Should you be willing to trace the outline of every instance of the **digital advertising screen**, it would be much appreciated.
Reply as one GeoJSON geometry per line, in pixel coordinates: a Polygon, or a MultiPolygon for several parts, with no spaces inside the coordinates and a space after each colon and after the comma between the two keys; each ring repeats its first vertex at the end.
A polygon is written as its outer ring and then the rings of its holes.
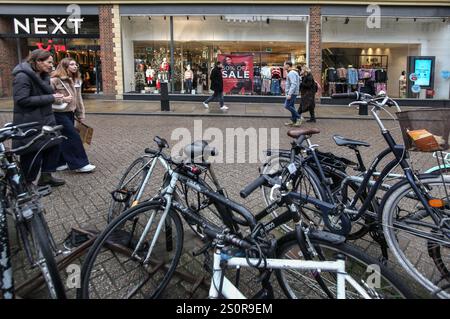
{"type": "Polygon", "coordinates": [[[431,83],[431,78],[433,70],[432,69],[433,66],[432,59],[421,59],[419,58],[415,60],[415,65],[414,72],[417,76],[417,80],[415,82],[416,85],[420,85],[422,87],[429,87],[431,83]]]}

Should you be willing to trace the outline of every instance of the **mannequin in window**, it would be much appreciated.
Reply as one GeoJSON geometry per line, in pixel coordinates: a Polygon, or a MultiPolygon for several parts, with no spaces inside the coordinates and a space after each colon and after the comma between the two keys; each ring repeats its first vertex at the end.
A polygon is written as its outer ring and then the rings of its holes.
{"type": "Polygon", "coordinates": [[[193,82],[194,74],[192,70],[190,65],[187,65],[186,72],[185,70],[184,76],[184,80],[186,89],[186,93],[190,94],[192,90],[192,86],[193,82]]]}
{"type": "Polygon", "coordinates": [[[160,73],[162,77],[161,80],[167,82],[170,80],[170,65],[167,61],[167,58],[163,58],[163,61],[160,66],[160,73]]]}
{"type": "Polygon", "coordinates": [[[148,86],[151,86],[149,87],[155,86],[155,70],[150,66],[152,65],[148,65],[145,73],[146,75],[146,81],[148,86]]]}
{"type": "Polygon", "coordinates": [[[399,78],[399,97],[402,98],[406,98],[407,90],[407,84],[406,71],[402,71],[402,72],[399,78]]]}

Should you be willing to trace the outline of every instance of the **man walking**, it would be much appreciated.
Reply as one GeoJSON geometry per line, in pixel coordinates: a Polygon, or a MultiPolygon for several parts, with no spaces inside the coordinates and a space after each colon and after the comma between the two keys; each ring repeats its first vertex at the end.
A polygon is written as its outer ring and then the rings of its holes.
{"type": "Polygon", "coordinates": [[[215,66],[212,71],[210,76],[211,84],[210,88],[214,91],[214,94],[207,99],[207,100],[202,103],[207,110],[209,107],[208,103],[213,100],[217,97],[219,100],[220,105],[220,109],[224,111],[229,109],[228,108],[228,107],[224,105],[223,86],[222,68],[222,64],[219,60],[215,64],[215,66]]]}
{"type": "Polygon", "coordinates": [[[284,70],[288,72],[286,83],[286,87],[285,91],[286,93],[285,108],[291,112],[291,122],[284,124],[287,126],[301,126],[301,120],[300,116],[295,108],[296,97],[297,97],[299,93],[300,81],[300,77],[297,71],[293,68],[293,64],[287,60],[284,65],[284,70]]]}

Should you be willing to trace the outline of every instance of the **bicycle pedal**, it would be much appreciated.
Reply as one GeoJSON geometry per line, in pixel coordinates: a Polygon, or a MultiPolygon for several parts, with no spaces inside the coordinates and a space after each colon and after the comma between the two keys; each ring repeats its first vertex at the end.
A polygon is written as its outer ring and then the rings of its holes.
{"type": "Polygon", "coordinates": [[[44,185],[46,186],[41,186],[36,189],[37,192],[40,196],[45,197],[51,194],[52,192],[52,187],[49,185],[44,185]]]}

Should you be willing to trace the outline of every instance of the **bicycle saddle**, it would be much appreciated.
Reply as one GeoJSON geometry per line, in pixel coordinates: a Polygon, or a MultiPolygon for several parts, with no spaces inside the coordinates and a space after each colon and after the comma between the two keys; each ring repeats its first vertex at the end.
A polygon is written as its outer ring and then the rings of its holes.
{"type": "Polygon", "coordinates": [[[287,133],[288,136],[293,138],[297,138],[301,136],[302,135],[308,135],[319,134],[320,132],[320,130],[316,128],[296,128],[294,129],[290,129],[287,133]]]}
{"type": "Polygon", "coordinates": [[[371,145],[367,143],[362,141],[361,141],[349,139],[338,135],[334,135],[333,138],[335,142],[338,146],[348,146],[346,147],[363,146],[368,147],[371,145]]]}
{"type": "Polygon", "coordinates": [[[204,162],[205,161],[211,156],[216,156],[218,153],[217,149],[209,146],[207,141],[203,140],[199,140],[192,143],[193,144],[187,145],[184,149],[184,153],[187,157],[191,159],[191,160],[204,162]]]}

